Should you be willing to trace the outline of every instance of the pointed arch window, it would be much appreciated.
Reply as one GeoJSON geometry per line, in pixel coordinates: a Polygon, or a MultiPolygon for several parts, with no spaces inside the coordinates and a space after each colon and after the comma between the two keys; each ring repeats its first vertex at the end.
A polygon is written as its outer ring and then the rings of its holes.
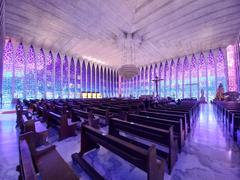
{"type": "MultiPolygon", "coordinates": [[[[61,89],[62,87],[61,80],[62,82],[61,73],[62,75],[61,70],[61,58],[59,53],[58,53],[56,58],[55,65],[55,91],[54,95],[56,99],[57,98],[61,97],[62,90],[61,89]]],[[[65,78],[64,75],[63,78],[65,78]]]]}

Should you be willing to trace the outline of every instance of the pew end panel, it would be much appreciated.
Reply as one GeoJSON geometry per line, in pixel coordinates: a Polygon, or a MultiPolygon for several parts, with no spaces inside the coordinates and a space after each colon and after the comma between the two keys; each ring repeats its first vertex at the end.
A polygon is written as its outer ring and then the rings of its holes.
{"type": "Polygon", "coordinates": [[[60,122],[59,136],[59,140],[62,140],[72,136],[76,136],[77,135],[75,131],[76,131],[77,127],[77,122],[72,122],[72,120],[68,118],[69,117],[65,114],[63,114],[60,119],[61,119],[60,122]]]}
{"type": "Polygon", "coordinates": [[[148,180],[159,180],[159,177],[164,177],[164,175],[165,163],[162,161],[157,160],[156,162],[157,157],[156,150],[156,146],[154,145],[152,145],[148,150],[148,180]]]}
{"type": "MultiPolygon", "coordinates": [[[[164,176],[164,161],[158,160],[156,158],[156,150],[155,145],[147,149],[144,149],[124,141],[116,137],[110,135],[106,135],[99,131],[87,125],[83,125],[81,134],[81,149],[80,153],[76,153],[72,154],[72,159],[88,172],[91,177],[96,177],[102,176],[95,170],[84,160],[83,155],[88,152],[96,148],[100,145],[106,148],[122,158],[146,172],[149,180],[163,180],[164,176]]],[[[103,178],[98,178],[101,179],[103,178]]]]}

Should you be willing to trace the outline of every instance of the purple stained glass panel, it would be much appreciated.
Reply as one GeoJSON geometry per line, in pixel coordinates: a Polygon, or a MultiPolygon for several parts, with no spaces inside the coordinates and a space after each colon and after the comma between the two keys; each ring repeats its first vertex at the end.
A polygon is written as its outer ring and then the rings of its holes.
{"type": "Polygon", "coordinates": [[[68,78],[69,65],[67,56],[65,54],[63,65],[63,80],[62,93],[62,97],[64,98],[68,98],[69,94],[69,76],[68,78]]]}
{"type": "Polygon", "coordinates": [[[216,64],[217,71],[216,75],[217,73],[217,85],[218,87],[220,83],[222,83],[225,91],[227,91],[227,85],[226,80],[225,69],[224,71],[225,67],[225,63],[224,56],[223,52],[221,48],[218,49],[216,64]]]}
{"type": "Polygon", "coordinates": [[[100,89],[99,85],[100,87],[100,81],[99,80],[100,76],[99,67],[97,64],[96,73],[96,92],[97,92],[101,91],[98,89],[100,89]]]}
{"type": "Polygon", "coordinates": [[[82,66],[82,92],[86,92],[87,91],[86,86],[86,68],[85,61],[83,61],[82,66]]]}
{"type": "Polygon", "coordinates": [[[164,96],[164,80],[165,82],[164,75],[164,70],[163,65],[164,64],[160,63],[159,68],[159,76],[157,76],[161,79],[164,79],[160,81],[159,84],[159,96],[162,97],[164,96]]]}
{"type": "Polygon", "coordinates": [[[26,63],[25,78],[25,87],[26,97],[27,99],[31,99],[35,98],[36,94],[35,95],[36,89],[36,78],[35,74],[36,70],[35,52],[33,46],[30,46],[29,51],[26,57],[26,63]]]}
{"type": "Polygon", "coordinates": [[[46,60],[46,98],[50,99],[53,98],[53,83],[54,81],[53,76],[54,72],[53,74],[54,70],[54,62],[52,52],[50,51],[46,60]]]}
{"type": "Polygon", "coordinates": [[[22,43],[21,42],[16,50],[16,54],[14,64],[14,70],[15,68],[14,75],[15,76],[14,83],[14,98],[24,98],[24,77],[25,59],[25,55],[24,48],[22,43]]]}
{"type": "Polygon", "coordinates": [[[61,86],[62,88],[61,79],[61,58],[59,53],[58,53],[56,58],[55,65],[55,94],[54,92],[55,98],[63,97],[61,95],[62,91],[61,86]]]}
{"type": "Polygon", "coordinates": [[[176,98],[180,99],[183,98],[183,87],[182,89],[183,85],[182,87],[183,79],[183,68],[182,63],[180,57],[177,61],[176,70],[176,80],[177,78],[176,84],[177,82],[176,87],[177,93],[176,98]]]}
{"type": "Polygon", "coordinates": [[[36,65],[37,73],[36,72],[37,76],[37,98],[44,98],[45,96],[45,75],[44,77],[45,73],[45,55],[43,49],[40,49],[39,53],[37,57],[36,65]]]}
{"type": "Polygon", "coordinates": [[[212,50],[210,50],[209,53],[208,58],[207,69],[208,85],[207,83],[208,87],[207,85],[208,93],[208,100],[211,100],[215,98],[216,90],[216,78],[215,74],[216,72],[215,65],[215,61],[214,56],[212,50]]]}
{"type": "Polygon", "coordinates": [[[192,55],[191,64],[191,85],[192,83],[191,88],[191,97],[199,98],[198,97],[198,93],[199,95],[198,88],[198,66],[197,57],[196,59],[195,54],[192,55]]]}
{"type": "Polygon", "coordinates": [[[12,87],[13,77],[13,59],[14,51],[13,46],[11,41],[6,40],[5,43],[3,58],[3,88],[2,93],[3,103],[11,103],[12,97],[12,93],[13,85],[12,87]]]}
{"type": "Polygon", "coordinates": [[[201,97],[201,91],[202,89],[205,93],[205,97],[206,96],[207,88],[206,83],[207,85],[207,76],[206,61],[203,53],[201,53],[199,59],[199,97],[201,97]]]}
{"type": "Polygon", "coordinates": [[[75,96],[75,65],[74,60],[75,59],[71,58],[70,67],[70,76],[69,91],[69,96],[70,98],[74,98],[75,96]]]}
{"type": "Polygon", "coordinates": [[[191,87],[190,80],[190,67],[189,63],[190,64],[188,59],[186,55],[185,57],[184,60],[183,64],[184,62],[183,74],[184,72],[183,79],[183,90],[184,94],[183,92],[184,96],[182,97],[186,98],[190,98],[191,97],[190,92],[190,85],[191,87]]]}
{"type": "Polygon", "coordinates": [[[81,67],[80,62],[81,61],[77,60],[76,69],[76,98],[80,98],[81,96],[81,67]]]}
{"type": "Polygon", "coordinates": [[[95,66],[93,63],[92,70],[92,92],[96,92],[96,85],[95,80],[96,80],[95,76],[96,76],[95,70],[95,66]]]}
{"type": "Polygon", "coordinates": [[[103,69],[101,65],[100,72],[100,84],[99,89],[101,94],[103,95],[103,88],[104,84],[103,73],[103,69]]]}
{"type": "Polygon", "coordinates": [[[86,82],[87,88],[87,92],[91,92],[92,91],[91,88],[91,70],[90,63],[88,63],[87,66],[87,78],[86,82]]]}

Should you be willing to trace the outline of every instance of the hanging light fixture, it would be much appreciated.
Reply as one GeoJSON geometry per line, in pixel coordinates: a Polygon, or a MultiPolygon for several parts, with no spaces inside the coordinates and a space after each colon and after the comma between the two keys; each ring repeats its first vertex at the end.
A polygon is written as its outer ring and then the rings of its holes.
{"type": "Polygon", "coordinates": [[[135,63],[135,59],[136,53],[135,54],[136,48],[136,44],[137,42],[135,38],[133,33],[123,33],[123,38],[121,42],[122,44],[122,60],[123,64],[122,65],[118,70],[119,75],[124,78],[126,79],[130,79],[137,75],[138,75],[139,71],[137,67],[134,63],[135,63]]]}

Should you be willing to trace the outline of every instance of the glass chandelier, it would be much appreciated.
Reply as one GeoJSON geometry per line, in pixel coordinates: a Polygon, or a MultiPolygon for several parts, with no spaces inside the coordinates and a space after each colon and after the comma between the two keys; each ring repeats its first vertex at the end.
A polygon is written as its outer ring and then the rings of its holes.
{"type": "Polygon", "coordinates": [[[130,79],[137,75],[138,75],[139,71],[137,67],[134,63],[135,63],[136,53],[135,54],[136,49],[136,45],[137,41],[135,37],[134,39],[134,34],[132,33],[123,33],[123,38],[121,42],[122,46],[122,64],[120,68],[118,70],[119,75],[124,78],[126,79],[130,79]]]}

